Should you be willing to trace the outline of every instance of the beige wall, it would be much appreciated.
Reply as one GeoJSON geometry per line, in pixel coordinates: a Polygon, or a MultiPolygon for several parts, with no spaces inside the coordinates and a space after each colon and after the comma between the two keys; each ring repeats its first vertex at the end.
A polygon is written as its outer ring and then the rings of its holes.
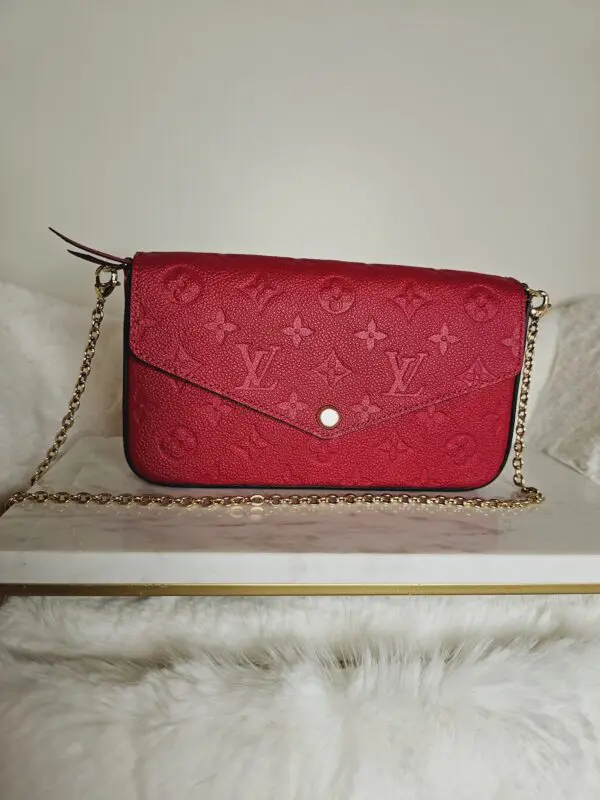
{"type": "Polygon", "coordinates": [[[0,278],[78,299],[91,298],[89,266],[69,258],[44,229],[49,223],[93,245],[126,255],[138,248],[238,251],[432,265],[513,274],[560,297],[600,290],[600,154],[600,3],[595,0],[490,0],[348,0],[339,3],[326,0],[194,0],[4,0],[0,5],[1,179],[0,278]]]}

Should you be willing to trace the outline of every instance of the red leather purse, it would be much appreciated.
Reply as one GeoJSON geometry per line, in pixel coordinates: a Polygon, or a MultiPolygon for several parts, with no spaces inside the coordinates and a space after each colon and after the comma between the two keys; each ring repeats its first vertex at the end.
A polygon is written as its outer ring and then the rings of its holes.
{"type": "MultiPolygon", "coordinates": [[[[75,254],[98,264],[97,285],[100,310],[122,271],[126,297],[124,344],[123,433],[126,458],[133,471],[148,482],[167,486],[367,491],[369,499],[375,489],[400,502],[414,502],[408,491],[465,491],[484,486],[496,478],[506,463],[515,431],[515,482],[521,491],[517,499],[454,503],[523,505],[543,499],[538,490],[525,487],[522,472],[523,437],[532,358],[539,317],[549,305],[546,294],[533,292],[513,278],[425,268],[245,255],[139,252],[131,259],[119,259],[66,240],[87,252],[75,254]]],[[[177,498],[180,505],[208,504],[216,498],[177,498]]],[[[315,503],[330,496],[309,495],[315,503]]],[[[253,502],[264,502],[264,495],[253,495],[253,502]]]]}

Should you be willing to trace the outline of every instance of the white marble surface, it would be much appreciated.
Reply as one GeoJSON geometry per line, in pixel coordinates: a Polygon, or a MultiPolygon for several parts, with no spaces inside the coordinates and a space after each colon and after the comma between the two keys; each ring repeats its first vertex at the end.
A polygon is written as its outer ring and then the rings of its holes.
{"type": "MultiPolygon", "coordinates": [[[[9,510],[0,520],[0,584],[135,585],[194,585],[198,591],[240,591],[240,586],[263,584],[336,591],[357,583],[367,591],[422,589],[426,587],[510,586],[519,587],[543,584],[550,588],[578,584],[597,585],[600,592],[600,487],[548,458],[535,453],[527,455],[527,478],[547,493],[548,501],[538,508],[523,511],[493,512],[433,509],[422,510],[380,506],[178,509],[23,505],[9,510]]],[[[96,491],[157,491],[134,476],[125,464],[119,439],[83,439],[48,472],[42,488],[96,491]]],[[[512,489],[509,474],[481,493],[507,496],[512,489]]]]}

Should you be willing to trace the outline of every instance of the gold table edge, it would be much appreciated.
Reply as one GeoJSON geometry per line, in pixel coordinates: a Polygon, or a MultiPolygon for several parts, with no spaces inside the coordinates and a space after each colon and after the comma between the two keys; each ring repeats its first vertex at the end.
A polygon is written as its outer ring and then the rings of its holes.
{"type": "Polygon", "coordinates": [[[117,583],[79,584],[41,583],[0,583],[0,596],[205,596],[341,596],[482,595],[575,594],[600,594],[600,583],[566,584],[373,584],[205,584],[117,583]]]}

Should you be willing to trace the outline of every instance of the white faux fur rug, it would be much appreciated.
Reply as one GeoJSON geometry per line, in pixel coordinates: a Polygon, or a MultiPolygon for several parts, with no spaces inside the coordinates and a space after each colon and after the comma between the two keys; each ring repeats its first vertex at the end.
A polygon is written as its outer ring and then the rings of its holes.
{"type": "Polygon", "coordinates": [[[597,800],[600,793],[600,602],[595,598],[422,598],[108,599],[11,599],[0,611],[0,797],[4,800],[307,800],[516,800],[597,800]]]}

